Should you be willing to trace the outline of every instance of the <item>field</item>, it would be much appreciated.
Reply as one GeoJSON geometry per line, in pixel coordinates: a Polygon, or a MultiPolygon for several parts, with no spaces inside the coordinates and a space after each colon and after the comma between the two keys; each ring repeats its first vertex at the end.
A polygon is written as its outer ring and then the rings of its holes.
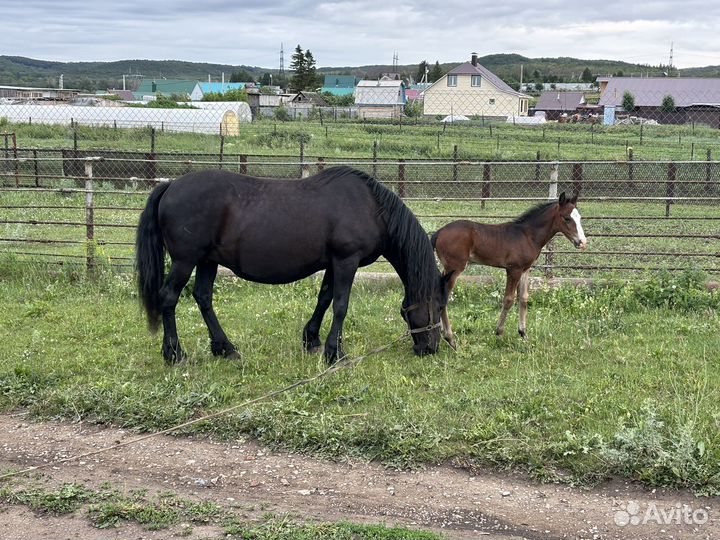
{"type": "MultiPolygon", "coordinates": [[[[720,468],[718,351],[718,295],[705,289],[702,276],[690,273],[674,278],[668,276],[606,288],[542,290],[531,295],[528,342],[522,342],[511,329],[517,322],[511,315],[506,338],[492,335],[501,297],[499,287],[458,286],[450,311],[461,346],[455,354],[445,346],[437,357],[415,358],[408,339],[348,370],[248,410],[239,411],[192,428],[228,440],[247,433],[267,445],[334,458],[353,455],[403,469],[458,459],[467,466],[522,470],[540,480],[590,484],[614,475],[636,478],[651,486],[689,487],[698,493],[717,494],[720,468]]],[[[216,297],[217,312],[244,357],[237,363],[212,358],[203,322],[188,293],[177,308],[181,339],[192,359],[172,370],[162,364],[159,340],[147,334],[130,275],[108,273],[92,284],[71,271],[48,275],[4,261],[0,291],[4,299],[0,340],[0,404],[5,411],[27,408],[33,417],[80,419],[147,431],[158,430],[239,403],[321,371],[321,358],[300,351],[300,331],[314,304],[316,279],[280,287],[258,286],[230,278],[219,280],[216,297]]],[[[403,332],[397,283],[359,283],[354,288],[345,334],[347,353],[354,356],[390,342],[403,332]]]]}
{"type": "MultiPolygon", "coordinates": [[[[384,121],[362,122],[326,119],[322,122],[316,120],[286,122],[264,120],[242,125],[238,137],[226,137],[222,144],[224,153],[263,156],[299,156],[302,142],[305,157],[333,159],[398,159],[527,160],[575,160],[706,160],[709,154],[717,157],[720,146],[717,130],[702,125],[612,126],[549,123],[543,126],[524,126],[477,120],[460,124],[443,124],[437,121],[406,119],[404,123],[384,121]]],[[[18,148],[54,148],[103,149],[148,152],[191,154],[220,155],[221,136],[156,131],[154,138],[149,128],[124,129],[17,124],[11,124],[0,118],[0,131],[16,133],[18,148]]]]}
{"type": "MultiPolygon", "coordinates": [[[[182,430],[179,435],[210,435],[214,440],[235,441],[246,436],[269,447],[330,460],[358,459],[410,471],[447,463],[472,471],[512,471],[530,479],[589,487],[617,477],[649,487],[685,488],[697,495],[720,495],[719,295],[705,285],[718,279],[720,170],[713,160],[718,150],[718,132],[697,126],[614,127],[566,126],[525,127],[477,122],[464,126],[329,122],[265,123],[252,124],[236,138],[128,130],[1,125],[17,134],[23,162],[1,161],[0,222],[0,411],[43,420],[60,420],[154,432],[240,403],[323,371],[323,360],[300,350],[300,332],[314,305],[319,279],[311,278],[288,286],[260,286],[232,278],[218,279],[215,304],[219,317],[243,356],[238,363],[212,358],[203,321],[188,291],[178,307],[179,334],[190,361],[171,369],[162,363],[159,337],[148,335],[131,275],[137,219],[156,177],[173,178],[189,170],[218,166],[261,176],[295,177],[301,173],[300,150],[313,173],[319,160],[352,162],[401,195],[429,232],[459,217],[497,223],[511,219],[548,195],[553,160],[595,160],[559,164],[558,191],[583,188],[579,206],[590,249],[580,253],[561,237],[537,261],[534,276],[593,277],[593,287],[541,289],[531,293],[527,343],[516,337],[517,314],[511,313],[506,337],[493,336],[501,301],[502,271],[472,265],[466,272],[498,278],[488,286],[459,283],[449,310],[460,347],[428,358],[413,357],[408,338],[354,367],[264,403],[182,430]],[[88,209],[83,162],[59,157],[58,149],[76,145],[80,151],[133,151],[141,154],[96,164],[91,214],[88,209]],[[85,273],[91,255],[95,280],[85,273]],[[156,160],[142,161],[153,145],[156,160]]],[[[210,512],[224,533],[267,539],[291,535],[315,538],[331,530],[271,516],[257,516],[253,525],[232,521],[218,508],[116,493],[98,485],[46,486],[23,484],[0,489],[0,501],[31,506],[69,498],[85,505],[101,502],[132,521],[148,512],[160,519],[195,522],[210,512]]],[[[394,341],[403,331],[398,282],[357,280],[345,326],[345,350],[353,357],[394,341]]],[[[334,524],[332,538],[417,538],[417,531],[334,524]]],[[[365,270],[390,272],[389,264],[379,261],[365,270]]]]}

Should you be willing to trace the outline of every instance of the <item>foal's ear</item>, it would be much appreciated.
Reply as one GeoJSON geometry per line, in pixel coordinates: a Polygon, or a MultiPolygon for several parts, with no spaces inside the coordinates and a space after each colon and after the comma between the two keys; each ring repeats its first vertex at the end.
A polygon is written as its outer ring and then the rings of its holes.
{"type": "Polygon", "coordinates": [[[562,205],[566,204],[567,201],[565,192],[562,192],[559,197],[559,204],[562,205]]]}
{"type": "Polygon", "coordinates": [[[570,203],[574,205],[576,205],[578,199],[578,195],[576,192],[572,198],[571,200],[570,198],[570,203]]]}

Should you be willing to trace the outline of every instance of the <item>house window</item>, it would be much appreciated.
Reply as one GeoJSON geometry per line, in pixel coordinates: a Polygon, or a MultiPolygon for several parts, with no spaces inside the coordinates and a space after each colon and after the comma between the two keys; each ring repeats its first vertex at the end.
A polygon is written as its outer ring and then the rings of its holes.
{"type": "Polygon", "coordinates": [[[457,85],[457,75],[448,75],[447,78],[447,86],[452,87],[456,87],[457,85]]]}
{"type": "Polygon", "coordinates": [[[474,87],[480,87],[481,85],[481,76],[479,75],[472,75],[471,78],[471,86],[474,87]]]}
{"type": "Polygon", "coordinates": [[[489,104],[491,105],[495,105],[495,98],[490,98],[489,100],[489,104]]]}

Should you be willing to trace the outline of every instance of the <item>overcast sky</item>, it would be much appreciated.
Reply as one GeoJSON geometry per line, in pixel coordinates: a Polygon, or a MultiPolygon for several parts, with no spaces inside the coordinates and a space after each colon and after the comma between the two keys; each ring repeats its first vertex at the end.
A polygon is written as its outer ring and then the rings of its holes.
{"type": "Polygon", "coordinates": [[[303,0],[184,0],[175,2],[140,0],[1,0],[0,5],[0,54],[61,61],[108,61],[126,59],[167,59],[279,68],[281,42],[284,46],[286,69],[296,44],[312,51],[319,67],[391,64],[396,52],[401,64],[415,64],[426,58],[429,62],[458,62],[466,60],[473,50],[479,54],[516,53],[531,57],[569,56],[587,59],[609,59],[656,65],[669,62],[670,44],[674,42],[674,65],[680,68],[720,64],[720,3],[693,0],[682,2],[661,0],[649,2],[607,0],[603,2],[582,3],[559,0],[512,0],[470,3],[466,0],[387,1],[374,0],[311,2],[303,0]]]}

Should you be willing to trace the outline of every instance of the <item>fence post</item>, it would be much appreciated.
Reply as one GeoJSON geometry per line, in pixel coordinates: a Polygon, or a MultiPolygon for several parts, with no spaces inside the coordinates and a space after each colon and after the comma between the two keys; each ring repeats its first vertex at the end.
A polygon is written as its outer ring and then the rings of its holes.
{"type": "Polygon", "coordinates": [[[405,160],[401,158],[398,161],[398,195],[401,199],[405,197],[405,160]]]}
{"type": "Polygon", "coordinates": [[[377,171],[378,149],[378,141],[374,139],[373,144],[372,159],[373,163],[372,170],[372,174],[373,178],[377,178],[377,171]]]}
{"type": "Polygon", "coordinates": [[[33,149],[34,172],[35,176],[35,185],[36,187],[40,187],[39,178],[39,165],[38,160],[37,149],[33,149]]]}
{"type": "Polygon", "coordinates": [[[304,138],[304,134],[300,133],[300,152],[299,156],[300,166],[300,176],[301,178],[305,176],[304,173],[304,152],[305,150],[304,145],[305,147],[304,138]]]}
{"type": "Polygon", "coordinates": [[[574,189],[574,196],[579,196],[581,192],[582,188],[583,178],[583,167],[582,163],[574,163],[572,170],[572,177],[574,189]]]}
{"type": "Polygon", "coordinates": [[[453,169],[453,181],[457,182],[458,178],[458,145],[456,144],[454,145],[453,154],[453,162],[454,160],[453,169]]]}
{"type": "Polygon", "coordinates": [[[675,194],[675,184],[677,176],[677,165],[673,162],[668,163],[667,182],[667,186],[665,212],[665,217],[670,217],[671,211],[671,207],[675,194]]]}
{"type": "Polygon", "coordinates": [[[85,187],[86,197],[85,201],[86,219],[86,266],[87,276],[92,279],[96,278],[94,227],[93,173],[93,162],[101,160],[97,157],[85,158],[85,187]]]}
{"type": "Polygon", "coordinates": [[[246,175],[248,172],[248,167],[247,165],[248,159],[247,155],[243,154],[239,156],[240,164],[240,173],[246,175]]]}
{"type": "Polygon", "coordinates": [[[151,128],[150,152],[148,155],[148,162],[146,167],[145,174],[147,179],[153,179],[157,177],[156,162],[155,164],[156,154],[156,132],[155,127],[151,128]]]}
{"type": "Polygon", "coordinates": [[[225,139],[224,135],[220,135],[220,142],[219,163],[219,169],[222,169],[223,165],[224,153],[224,149],[225,139]]]}
{"type": "Polygon", "coordinates": [[[481,190],[481,209],[485,209],[486,199],[490,198],[491,192],[491,182],[492,178],[491,167],[490,163],[485,163],[483,166],[483,182],[481,190]]]}
{"type": "Polygon", "coordinates": [[[538,183],[540,182],[541,174],[541,163],[540,165],[541,158],[541,154],[539,150],[536,153],[535,177],[535,182],[538,183]]]}
{"type": "MultiPolygon", "coordinates": [[[[551,165],[548,192],[548,201],[554,201],[558,199],[559,162],[556,162],[551,165]]],[[[552,239],[546,244],[545,263],[545,274],[547,278],[553,278],[554,254],[554,243],[552,239]]]]}
{"type": "Polygon", "coordinates": [[[323,157],[318,157],[318,161],[317,166],[318,172],[322,172],[325,168],[325,162],[323,157]]]}
{"type": "Polygon", "coordinates": [[[712,190],[712,152],[710,148],[708,148],[706,154],[706,158],[707,162],[706,165],[706,171],[705,194],[707,197],[711,196],[712,190]]]}
{"type": "Polygon", "coordinates": [[[632,190],[634,185],[634,152],[632,148],[628,148],[628,190],[632,190]]]}

